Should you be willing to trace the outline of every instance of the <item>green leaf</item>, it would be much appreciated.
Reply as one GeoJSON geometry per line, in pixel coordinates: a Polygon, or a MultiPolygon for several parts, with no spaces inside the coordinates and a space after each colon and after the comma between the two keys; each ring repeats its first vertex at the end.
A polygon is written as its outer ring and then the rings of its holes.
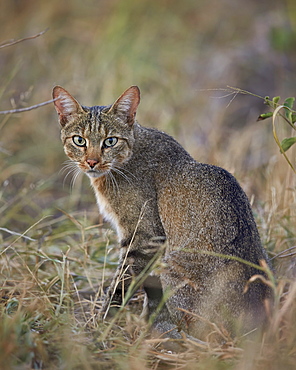
{"type": "Polygon", "coordinates": [[[276,109],[278,105],[278,103],[280,99],[280,98],[281,97],[277,96],[272,99],[272,103],[271,105],[273,109],[276,109]]]}
{"type": "Polygon", "coordinates": [[[292,123],[295,123],[296,121],[296,114],[292,114],[292,123]]]}
{"type": "Polygon", "coordinates": [[[284,103],[284,106],[288,108],[289,109],[285,109],[285,114],[287,119],[291,122],[292,122],[292,111],[291,111],[293,107],[295,101],[295,97],[290,97],[286,99],[284,103]]]}
{"type": "Polygon", "coordinates": [[[280,99],[280,98],[281,97],[277,96],[272,99],[272,100],[274,104],[278,104],[278,103],[280,99]]]}
{"type": "Polygon", "coordinates": [[[264,120],[268,118],[272,117],[273,113],[271,112],[266,113],[260,114],[257,120],[258,121],[264,120]]]}
{"type": "Polygon", "coordinates": [[[278,96],[274,97],[271,101],[269,96],[265,96],[264,101],[264,103],[274,109],[278,106],[278,103],[280,99],[280,97],[278,96]]]}
{"type": "Polygon", "coordinates": [[[292,145],[296,143],[296,137],[292,137],[290,138],[286,138],[282,140],[281,145],[283,151],[286,152],[292,145]]]}
{"type": "Polygon", "coordinates": [[[290,97],[286,99],[284,103],[284,107],[285,106],[291,109],[293,108],[293,105],[295,101],[295,97],[290,97]]]}

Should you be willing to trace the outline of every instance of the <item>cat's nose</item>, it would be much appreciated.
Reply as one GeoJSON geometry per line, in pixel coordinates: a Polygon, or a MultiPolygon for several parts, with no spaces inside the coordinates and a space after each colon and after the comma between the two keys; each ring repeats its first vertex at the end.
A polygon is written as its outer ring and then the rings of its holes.
{"type": "Polygon", "coordinates": [[[98,162],[97,160],[92,159],[88,159],[86,162],[89,164],[90,168],[94,168],[95,166],[98,162]]]}

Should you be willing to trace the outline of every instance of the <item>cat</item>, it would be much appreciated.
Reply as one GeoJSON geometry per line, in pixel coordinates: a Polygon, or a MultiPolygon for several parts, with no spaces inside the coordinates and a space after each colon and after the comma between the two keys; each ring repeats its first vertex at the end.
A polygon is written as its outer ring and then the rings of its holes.
{"type": "Polygon", "coordinates": [[[65,153],[77,168],[88,176],[95,193],[100,212],[113,226],[117,233],[120,249],[119,266],[103,303],[102,311],[106,313],[114,305],[121,305],[134,276],[139,276],[158,252],[162,252],[161,260],[163,267],[160,274],[151,273],[142,284],[146,293],[148,316],[154,315],[153,331],[161,335],[180,338],[180,331],[196,338],[205,339],[209,331],[209,322],[213,322],[236,334],[257,328],[266,320],[265,303],[271,296],[270,288],[259,279],[245,286],[253,275],[266,276],[261,270],[256,268],[262,260],[269,266],[268,256],[262,246],[247,196],[233,176],[225,170],[217,166],[200,163],[194,160],[177,141],[165,133],[154,129],[142,127],[135,118],[140,99],[140,89],[136,86],[131,86],[111,106],[83,106],[62,87],[56,86],[53,91],[54,106],[58,114],[65,153]]]}

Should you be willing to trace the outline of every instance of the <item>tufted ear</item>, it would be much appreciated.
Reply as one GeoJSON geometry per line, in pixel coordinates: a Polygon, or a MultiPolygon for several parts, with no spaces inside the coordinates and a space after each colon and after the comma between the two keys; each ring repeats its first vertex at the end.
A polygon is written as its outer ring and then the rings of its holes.
{"type": "Polygon", "coordinates": [[[80,114],[84,112],[82,107],[75,98],[70,95],[65,89],[60,86],[55,86],[53,90],[53,99],[57,99],[54,102],[55,108],[58,114],[61,126],[65,126],[69,122],[76,118],[80,114]]]}
{"type": "Polygon", "coordinates": [[[140,91],[138,87],[136,86],[132,86],[126,90],[115,102],[111,107],[109,111],[109,112],[113,112],[118,115],[123,116],[126,120],[126,121],[129,126],[132,126],[135,121],[135,117],[138,106],[140,102],[140,91]]]}

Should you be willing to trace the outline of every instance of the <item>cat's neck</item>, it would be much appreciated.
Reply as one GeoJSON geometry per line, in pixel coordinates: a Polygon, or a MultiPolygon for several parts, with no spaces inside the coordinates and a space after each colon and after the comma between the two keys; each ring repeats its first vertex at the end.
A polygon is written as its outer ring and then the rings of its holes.
{"type": "Polygon", "coordinates": [[[106,194],[105,193],[107,189],[107,180],[106,175],[102,175],[101,177],[90,177],[90,181],[93,188],[97,191],[102,194],[106,194]]]}

